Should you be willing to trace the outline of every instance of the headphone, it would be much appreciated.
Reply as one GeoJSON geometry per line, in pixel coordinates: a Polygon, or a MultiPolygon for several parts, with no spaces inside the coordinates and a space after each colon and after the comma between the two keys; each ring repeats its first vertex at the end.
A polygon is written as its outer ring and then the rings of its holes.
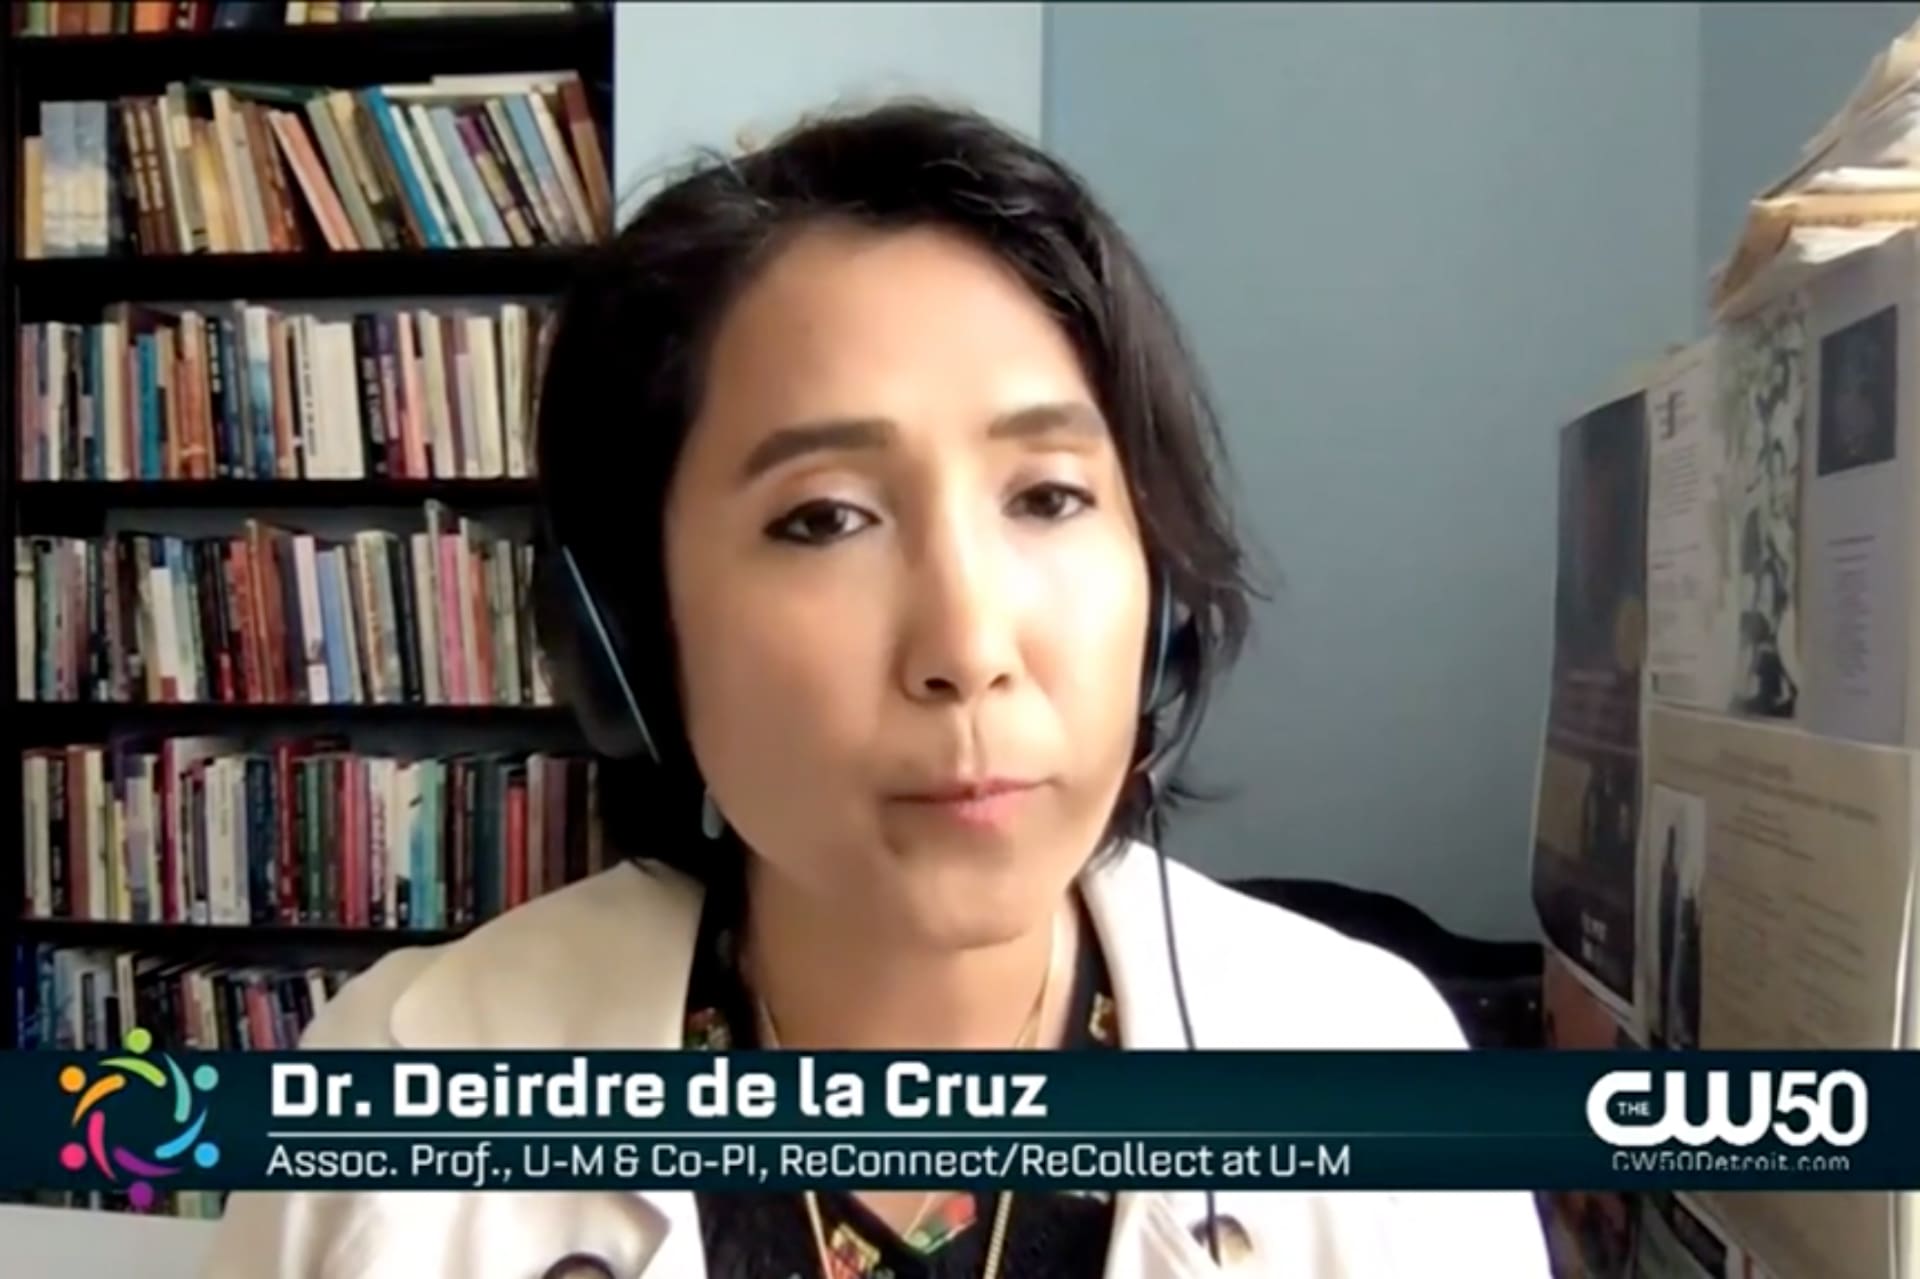
{"type": "MultiPolygon", "coordinates": [[[[576,633],[589,641],[578,646],[584,697],[575,709],[596,749],[615,757],[644,757],[659,765],[665,759],[648,723],[622,656],[625,650],[590,589],[572,551],[555,537],[548,525],[549,540],[564,569],[565,590],[576,633]],[[605,714],[610,693],[619,713],[605,714]]],[[[1158,734],[1146,755],[1132,769],[1149,787],[1149,817],[1154,829],[1165,944],[1181,1030],[1188,1051],[1197,1046],[1179,961],[1167,857],[1160,834],[1160,802],[1187,755],[1202,709],[1203,679],[1186,691],[1187,704],[1171,734],[1158,734]]],[[[1177,622],[1172,590],[1155,573],[1151,585],[1153,619],[1143,671],[1140,717],[1152,724],[1180,698],[1180,688],[1167,676],[1178,648],[1182,662],[1204,659],[1198,628],[1190,618],[1177,622]]],[[[1215,1191],[1205,1189],[1206,1243],[1214,1264],[1219,1264],[1215,1191]]]]}

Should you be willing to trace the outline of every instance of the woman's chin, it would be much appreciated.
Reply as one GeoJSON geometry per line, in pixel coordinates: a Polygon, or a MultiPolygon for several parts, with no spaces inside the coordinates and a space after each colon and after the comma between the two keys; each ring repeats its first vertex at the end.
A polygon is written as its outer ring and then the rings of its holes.
{"type": "Polygon", "coordinates": [[[960,865],[918,866],[907,869],[893,887],[898,900],[893,915],[897,927],[910,932],[918,943],[945,949],[975,949],[1003,944],[1027,935],[1048,923],[1072,876],[1042,875],[1032,864],[975,862],[960,865]]]}

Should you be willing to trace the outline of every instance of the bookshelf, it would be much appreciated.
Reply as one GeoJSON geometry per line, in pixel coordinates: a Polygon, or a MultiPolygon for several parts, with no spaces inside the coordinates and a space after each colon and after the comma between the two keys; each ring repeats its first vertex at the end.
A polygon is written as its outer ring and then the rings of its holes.
{"type": "Polygon", "coordinates": [[[25,318],[78,320],[97,317],[102,306],[115,302],[157,302],[239,297],[293,301],[368,296],[442,297],[548,294],[563,286],[581,258],[578,249],[545,245],[537,248],[323,252],[294,255],[249,253],[17,260],[9,261],[9,281],[25,318]]]}
{"type": "MultiPolygon", "coordinates": [[[[243,520],[367,518],[367,527],[389,527],[433,502],[462,515],[524,521],[536,497],[529,478],[268,478],[61,480],[22,477],[23,402],[17,383],[23,326],[98,323],[109,306],[222,308],[235,301],[292,311],[306,305],[346,310],[543,300],[560,291],[593,251],[577,242],[490,247],[325,250],[313,207],[304,207],[307,250],[28,258],[23,254],[24,142],[38,135],[41,103],[151,97],[178,83],[321,86],[339,90],[430,81],[436,77],[576,72],[605,156],[612,144],[613,17],[609,6],[587,3],[565,11],[227,30],[29,37],[0,30],[0,136],[6,141],[0,195],[8,219],[0,245],[0,330],[5,334],[7,383],[0,405],[0,503],[9,533],[0,551],[14,580],[16,537],[100,538],[148,519],[206,521],[235,536],[243,520]]],[[[581,753],[585,748],[566,710],[557,706],[392,703],[120,702],[23,700],[11,650],[1,694],[7,760],[0,770],[0,803],[15,826],[0,850],[0,1047],[17,1047],[14,955],[21,944],[137,952],[170,962],[355,969],[392,947],[448,940],[466,928],[391,928],[323,923],[185,924],[42,917],[28,911],[29,874],[22,759],[28,751],[57,746],[212,735],[262,742],[339,738],[376,755],[403,739],[415,754],[457,754],[477,749],[581,753]]],[[[12,650],[25,624],[12,591],[0,592],[0,625],[12,650]]]]}

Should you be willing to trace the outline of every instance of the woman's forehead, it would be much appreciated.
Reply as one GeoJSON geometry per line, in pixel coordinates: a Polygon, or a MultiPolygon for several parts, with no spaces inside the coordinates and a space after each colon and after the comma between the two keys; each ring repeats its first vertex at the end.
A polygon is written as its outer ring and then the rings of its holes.
{"type": "Polygon", "coordinates": [[[879,419],[911,427],[927,423],[985,424],[1040,404],[1088,403],[1092,400],[1070,341],[1025,283],[984,249],[956,234],[935,228],[883,231],[829,224],[797,234],[743,291],[719,324],[707,367],[706,410],[719,423],[737,418],[759,432],[798,422],[879,419]]]}

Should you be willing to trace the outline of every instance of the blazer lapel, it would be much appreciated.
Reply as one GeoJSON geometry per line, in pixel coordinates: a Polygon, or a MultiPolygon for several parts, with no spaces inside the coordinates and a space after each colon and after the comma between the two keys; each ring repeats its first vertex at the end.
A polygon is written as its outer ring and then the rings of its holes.
{"type": "Polygon", "coordinates": [[[668,869],[626,863],[534,901],[478,929],[460,944],[444,948],[395,1001],[388,1028],[400,1046],[432,1049],[609,1050],[677,1049],[682,1044],[685,993],[698,929],[702,892],[696,882],[668,869]]]}
{"type": "MultiPolygon", "coordinates": [[[[685,993],[696,940],[702,897],[698,884],[668,869],[627,863],[536,900],[488,924],[429,963],[394,1004],[388,1025],[396,1045],[420,1049],[564,1050],[668,1050],[682,1046],[685,993]]],[[[618,1268],[617,1279],[700,1279],[705,1269],[696,1202],[690,1192],[610,1193],[643,1210],[596,1215],[610,1225],[590,1239],[563,1209],[571,1196],[527,1196],[535,1205],[510,1205],[523,1213],[514,1236],[552,1232],[543,1245],[555,1261],[580,1248],[618,1268]]],[[[475,1211],[506,1213],[514,1196],[478,1196],[475,1211]]]]}

